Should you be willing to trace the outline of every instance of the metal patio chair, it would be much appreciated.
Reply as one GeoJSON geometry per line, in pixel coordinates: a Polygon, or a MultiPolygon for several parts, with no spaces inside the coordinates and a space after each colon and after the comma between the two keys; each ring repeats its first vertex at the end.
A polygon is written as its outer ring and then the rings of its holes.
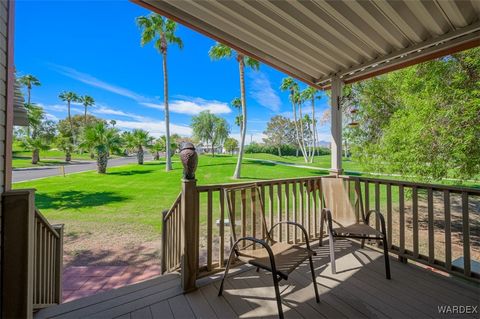
{"type": "Polygon", "coordinates": [[[290,273],[305,261],[309,260],[316,300],[319,303],[319,298],[312,258],[316,253],[310,247],[309,239],[306,230],[302,225],[288,221],[277,222],[268,231],[265,216],[264,205],[259,187],[255,183],[243,186],[225,189],[229,214],[232,240],[233,244],[226,266],[225,271],[220,287],[218,295],[222,296],[224,281],[228,274],[231,263],[236,259],[257,267],[257,272],[260,268],[272,272],[279,317],[283,319],[283,313],[279,285],[281,279],[287,280],[290,273]],[[280,242],[276,242],[273,238],[273,230],[281,224],[292,225],[301,229],[306,243],[306,248],[296,245],[280,242]]]}
{"type": "Polygon", "coordinates": [[[321,180],[323,194],[325,202],[325,207],[322,211],[321,218],[320,246],[322,246],[323,228],[324,222],[327,221],[327,230],[329,237],[329,245],[332,274],[336,273],[335,261],[334,242],[335,238],[350,238],[361,239],[361,246],[363,249],[365,240],[382,240],[385,263],[386,278],[391,279],[386,230],[384,217],[379,211],[373,210],[369,210],[365,216],[361,199],[360,185],[357,183],[355,188],[360,204],[361,216],[357,216],[354,208],[349,198],[349,193],[345,188],[342,178],[332,178],[328,177],[321,180]],[[373,213],[379,221],[381,229],[380,231],[370,226],[368,221],[373,213]]]}

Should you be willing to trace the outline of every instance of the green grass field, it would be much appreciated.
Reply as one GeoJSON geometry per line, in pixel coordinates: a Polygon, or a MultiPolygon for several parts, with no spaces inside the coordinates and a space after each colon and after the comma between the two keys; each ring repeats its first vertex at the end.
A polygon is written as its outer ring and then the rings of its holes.
{"type": "MultiPolygon", "coordinates": [[[[330,155],[315,156],[313,163],[305,163],[303,157],[289,156],[281,156],[263,153],[256,153],[254,154],[245,154],[244,156],[247,158],[263,159],[291,164],[296,164],[317,167],[326,168],[330,168],[331,164],[331,159],[330,155]]],[[[349,159],[345,158],[343,160],[343,168],[348,171],[361,171],[361,166],[357,163],[349,159]]]]}

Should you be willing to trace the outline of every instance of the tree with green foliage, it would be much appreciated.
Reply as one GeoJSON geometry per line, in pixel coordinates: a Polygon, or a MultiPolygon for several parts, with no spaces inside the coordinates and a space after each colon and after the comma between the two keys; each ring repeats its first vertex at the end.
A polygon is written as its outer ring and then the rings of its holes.
{"type": "Polygon", "coordinates": [[[230,103],[232,107],[236,109],[239,113],[235,118],[235,125],[237,125],[240,129],[241,132],[242,130],[243,125],[242,106],[241,99],[237,97],[236,97],[230,103]]]}
{"type": "Polygon", "coordinates": [[[71,142],[75,144],[75,140],[76,134],[74,134],[73,128],[73,124],[71,114],[71,103],[74,102],[79,102],[80,100],[79,96],[74,92],[70,91],[65,91],[61,93],[60,93],[59,97],[62,101],[67,102],[67,115],[70,126],[71,134],[73,141],[71,142]]]}
{"type": "Polygon", "coordinates": [[[292,134],[295,129],[292,121],[285,117],[278,115],[271,118],[267,124],[266,130],[262,133],[266,135],[264,139],[265,144],[269,146],[275,147],[278,151],[278,156],[282,156],[281,149],[282,145],[289,144],[290,141],[288,139],[292,134]]]}
{"type": "Polygon", "coordinates": [[[55,123],[52,121],[46,120],[44,111],[41,107],[30,104],[24,104],[27,109],[27,114],[29,125],[24,129],[21,140],[21,145],[26,149],[32,151],[32,157],[31,164],[37,164],[40,160],[40,150],[48,150],[55,135],[55,123]]]}
{"type": "MultiPolygon", "coordinates": [[[[240,100],[242,111],[241,117],[242,123],[241,127],[240,146],[236,167],[232,178],[239,179],[241,176],[241,165],[244,151],[247,122],[247,112],[245,88],[245,67],[249,67],[254,70],[258,70],[261,64],[255,59],[246,56],[239,52],[234,51],[233,49],[223,44],[217,42],[215,45],[210,48],[209,55],[212,60],[218,60],[226,58],[228,59],[235,56],[239,66],[240,88],[241,95],[240,100]]],[[[237,104],[239,102],[234,100],[237,104]]]]}
{"type": "Polygon", "coordinates": [[[32,86],[40,86],[41,84],[41,82],[34,76],[29,74],[19,77],[17,80],[20,84],[27,88],[27,104],[31,105],[31,92],[32,86]]]}
{"type": "Polygon", "coordinates": [[[118,150],[121,145],[121,140],[117,129],[109,127],[105,122],[100,122],[88,126],[83,133],[81,147],[91,147],[95,150],[97,162],[97,172],[105,175],[108,163],[108,158],[109,154],[118,150]]]}
{"type": "Polygon", "coordinates": [[[480,169],[480,48],[476,48],[406,68],[346,87],[346,95],[358,108],[358,128],[352,130],[353,154],[368,170],[381,172],[401,174],[406,177],[411,176],[428,180],[446,178],[454,178],[463,179],[478,178],[480,169]]]}
{"type": "Polygon", "coordinates": [[[87,125],[87,108],[95,105],[95,101],[91,96],[85,95],[80,97],[79,98],[79,102],[81,102],[83,104],[84,108],[84,127],[88,126],[87,125]]]}
{"type": "MultiPolygon", "coordinates": [[[[291,77],[287,77],[282,80],[282,82],[280,86],[280,90],[285,91],[289,91],[289,98],[292,104],[292,108],[294,119],[295,133],[297,142],[303,156],[306,163],[308,162],[308,158],[303,137],[303,123],[299,123],[297,116],[297,106],[300,106],[301,102],[301,96],[300,96],[298,83],[291,77]]],[[[300,112],[300,118],[302,118],[302,114],[300,112]]]]}
{"type": "MultiPolygon", "coordinates": [[[[147,16],[136,17],[137,25],[142,29],[141,40],[141,45],[143,46],[150,42],[154,41],[154,47],[162,54],[164,83],[164,96],[166,135],[166,146],[167,150],[165,154],[170,153],[170,125],[168,99],[168,84],[167,61],[167,49],[169,44],[176,44],[181,50],[183,47],[183,41],[175,33],[178,25],[173,21],[163,17],[155,12],[147,16]]],[[[171,157],[166,155],[166,170],[168,171],[172,170],[171,157]]]]}
{"type": "Polygon", "coordinates": [[[137,157],[137,161],[139,165],[143,165],[144,161],[144,147],[148,147],[149,143],[150,143],[151,139],[148,132],[144,130],[140,129],[134,129],[132,132],[131,136],[132,142],[136,149],[137,157]]]}
{"type": "Polygon", "coordinates": [[[315,100],[321,98],[318,94],[318,90],[317,89],[310,86],[307,87],[307,88],[303,90],[300,94],[302,101],[307,101],[308,99],[311,103],[312,111],[312,122],[311,120],[313,134],[312,135],[312,142],[311,153],[309,157],[310,159],[310,163],[313,163],[315,154],[316,144],[316,133],[317,131],[316,126],[315,105],[315,100]]]}
{"type": "Polygon", "coordinates": [[[237,149],[239,144],[237,140],[234,138],[229,137],[225,139],[224,143],[224,147],[225,151],[229,152],[233,155],[235,150],[237,149]]]}
{"type": "Polygon", "coordinates": [[[191,126],[193,130],[193,135],[200,140],[205,142],[211,145],[212,156],[214,156],[215,150],[215,146],[221,145],[229,135],[230,129],[228,124],[226,120],[217,116],[213,114],[208,111],[201,111],[198,116],[193,116],[192,119],[191,126]]]}
{"type": "Polygon", "coordinates": [[[159,138],[157,139],[152,139],[149,144],[148,147],[149,149],[154,155],[153,159],[155,160],[159,160],[160,156],[159,152],[165,151],[165,143],[163,139],[159,138]]]}

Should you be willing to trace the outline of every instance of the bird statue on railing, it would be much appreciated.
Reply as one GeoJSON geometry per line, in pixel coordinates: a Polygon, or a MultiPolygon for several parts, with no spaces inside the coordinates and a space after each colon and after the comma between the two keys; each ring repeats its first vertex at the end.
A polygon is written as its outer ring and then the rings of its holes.
{"type": "Polygon", "coordinates": [[[187,180],[191,180],[195,179],[195,172],[197,167],[198,161],[198,157],[193,144],[189,142],[182,143],[180,154],[181,161],[183,165],[183,178],[187,180]]]}

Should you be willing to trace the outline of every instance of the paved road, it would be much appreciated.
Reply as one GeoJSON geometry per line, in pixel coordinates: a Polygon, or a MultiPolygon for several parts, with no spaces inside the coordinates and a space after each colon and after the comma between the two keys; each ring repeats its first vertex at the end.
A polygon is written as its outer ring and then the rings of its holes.
{"type": "MultiPolygon", "coordinates": [[[[45,166],[43,167],[37,167],[31,168],[17,169],[13,170],[12,179],[14,183],[17,182],[54,176],[61,175],[60,166],[45,166]]],[[[65,166],[65,173],[67,174],[80,172],[92,170],[97,170],[96,161],[74,161],[70,164],[65,166]]],[[[116,158],[108,160],[108,167],[120,166],[125,164],[134,163],[137,161],[136,156],[130,156],[128,157],[116,158]]],[[[145,161],[152,160],[152,156],[145,154],[145,161]]]]}

